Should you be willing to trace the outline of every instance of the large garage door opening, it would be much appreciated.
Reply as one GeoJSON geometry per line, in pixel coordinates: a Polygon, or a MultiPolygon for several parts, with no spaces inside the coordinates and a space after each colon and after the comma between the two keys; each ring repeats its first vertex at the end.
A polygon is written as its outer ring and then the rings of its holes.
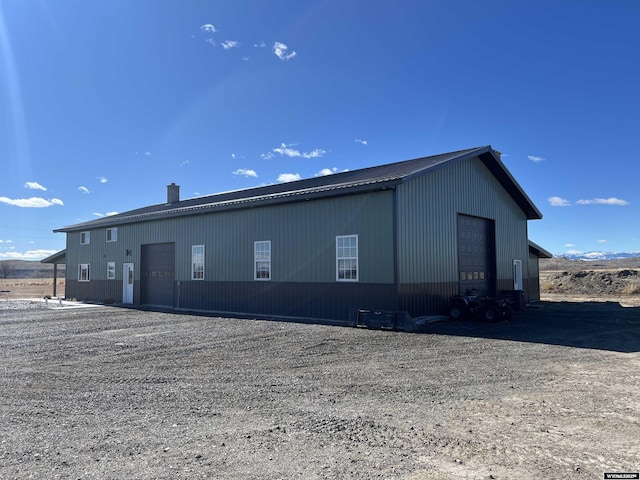
{"type": "Polygon", "coordinates": [[[142,245],[141,250],[141,304],[174,307],[174,301],[175,253],[175,243],[164,243],[162,244],[156,244],[142,245]]]}
{"type": "Polygon", "coordinates": [[[483,296],[495,296],[496,292],[495,229],[494,220],[458,214],[458,249],[459,279],[460,293],[464,294],[468,290],[483,296]]]}

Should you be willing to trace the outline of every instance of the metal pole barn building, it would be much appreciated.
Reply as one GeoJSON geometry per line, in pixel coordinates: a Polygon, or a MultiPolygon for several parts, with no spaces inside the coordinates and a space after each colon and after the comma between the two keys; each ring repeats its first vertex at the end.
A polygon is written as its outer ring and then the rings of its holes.
{"type": "Polygon", "coordinates": [[[167,202],[55,230],[66,233],[66,296],[80,300],[152,306],[180,310],[221,312],[227,314],[321,319],[348,323],[357,310],[405,312],[412,317],[445,313],[450,297],[471,288],[484,295],[495,295],[502,290],[522,290],[527,301],[539,299],[537,263],[532,258],[543,249],[531,250],[527,230],[527,220],[542,219],[540,212],[501,162],[499,153],[487,146],[286,183],[181,200],[177,184],[167,186],[167,202]]]}

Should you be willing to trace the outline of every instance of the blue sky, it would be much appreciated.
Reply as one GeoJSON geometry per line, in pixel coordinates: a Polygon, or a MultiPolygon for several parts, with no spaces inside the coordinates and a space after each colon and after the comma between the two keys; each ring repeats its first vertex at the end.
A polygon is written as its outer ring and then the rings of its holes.
{"type": "Polygon", "coordinates": [[[640,251],[640,194],[636,144],[640,136],[640,1],[377,1],[373,0],[289,1],[0,0],[0,259],[39,259],[65,247],[65,234],[52,234],[52,229],[165,201],[167,183],[178,182],[183,198],[331,173],[490,144],[503,153],[504,163],[545,216],[529,223],[530,238],[551,252],[580,251],[640,251]]]}

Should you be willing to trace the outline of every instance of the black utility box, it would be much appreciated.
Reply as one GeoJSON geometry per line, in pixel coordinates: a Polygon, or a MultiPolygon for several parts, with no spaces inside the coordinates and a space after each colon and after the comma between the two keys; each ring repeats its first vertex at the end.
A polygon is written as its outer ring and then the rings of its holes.
{"type": "Polygon", "coordinates": [[[512,305],[515,310],[519,310],[524,309],[526,305],[525,294],[525,290],[502,290],[501,293],[502,298],[507,299],[505,300],[510,300],[512,305]]]}

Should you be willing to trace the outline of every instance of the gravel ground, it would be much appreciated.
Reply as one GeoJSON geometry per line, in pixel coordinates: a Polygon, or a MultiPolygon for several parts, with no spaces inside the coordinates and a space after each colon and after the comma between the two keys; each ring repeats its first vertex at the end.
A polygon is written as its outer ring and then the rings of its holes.
{"type": "Polygon", "coordinates": [[[640,471],[640,310],[611,303],[546,302],[506,323],[442,322],[427,325],[427,332],[416,334],[338,327],[144,312],[113,307],[58,309],[0,301],[0,478],[165,479],[223,478],[228,479],[527,479],[602,478],[603,471],[640,471]]]}

